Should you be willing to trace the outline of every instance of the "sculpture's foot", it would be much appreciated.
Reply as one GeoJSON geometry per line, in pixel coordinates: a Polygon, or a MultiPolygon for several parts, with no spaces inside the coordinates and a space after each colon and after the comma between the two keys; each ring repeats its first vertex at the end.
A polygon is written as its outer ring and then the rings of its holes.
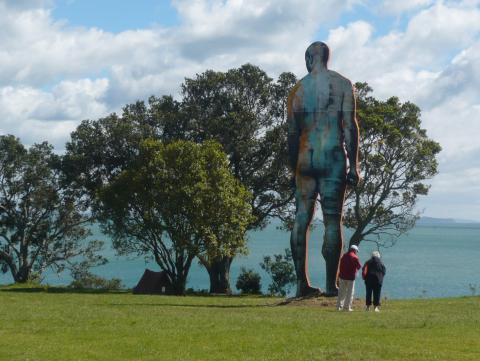
{"type": "Polygon", "coordinates": [[[297,288],[297,293],[296,297],[317,297],[322,295],[322,291],[321,289],[309,286],[305,286],[298,289],[297,288]]]}

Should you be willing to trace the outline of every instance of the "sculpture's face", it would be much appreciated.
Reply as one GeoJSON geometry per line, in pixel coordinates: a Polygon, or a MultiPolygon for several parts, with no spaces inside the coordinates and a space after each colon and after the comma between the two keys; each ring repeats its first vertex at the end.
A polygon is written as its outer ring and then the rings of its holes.
{"type": "Polygon", "coordinates": [[[305,55],[306,66],[309,73],[313,70],[314,60],[314,55],[308,52],[305,55]]]}

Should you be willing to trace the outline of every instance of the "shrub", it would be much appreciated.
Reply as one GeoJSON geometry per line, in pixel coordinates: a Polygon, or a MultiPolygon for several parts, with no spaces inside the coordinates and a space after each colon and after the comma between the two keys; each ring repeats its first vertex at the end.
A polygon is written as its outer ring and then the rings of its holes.
{"type": "Polygon", "coordinates": [[[70,283],[69,287],[76,289],[85,289],[108,290],[119,290],[124,288],[122,283],[120,279],[115,278],[109,279],[104,278],[89,272],[84,272],[74,276],[74,280],[70,283]]]}
{"type": "Polygon", "coordinates": [[[207,289],[196,289],[189,287],[191,288],[187,288],[185,292],[185,295],[194,296],[208,296],[209,294],[209,290],[207,289]]]}
{"type": "Polygon", "coordinates": [[[251,269],[247,270],[246,268],[242,267],[241,272],[237,279],[236,288],[240,290],[242,294],[261,294],[261,278],[259,274],[255,272],[251,269]]]}

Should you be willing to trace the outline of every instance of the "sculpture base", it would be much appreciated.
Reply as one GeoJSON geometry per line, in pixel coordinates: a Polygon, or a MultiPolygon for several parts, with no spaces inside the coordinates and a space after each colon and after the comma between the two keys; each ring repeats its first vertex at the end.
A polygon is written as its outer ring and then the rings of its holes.
{"type": "Polygon", "coordinates": [[[297,289],[296,298],[303,298],[318,297],[322,295],[324,293],[321,289],[309,286],[305,286],[307,287],[304,287],[297,289]]]}

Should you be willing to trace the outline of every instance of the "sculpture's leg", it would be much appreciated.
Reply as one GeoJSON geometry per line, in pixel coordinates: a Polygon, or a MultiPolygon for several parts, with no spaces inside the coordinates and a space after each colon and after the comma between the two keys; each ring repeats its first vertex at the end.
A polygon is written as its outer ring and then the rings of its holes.
{"type": "Polygon", "coordinates": [[[325,293],[330,296],[334,296],[337,295],[337,289],[336,282],[340,257],[343,244],[343,237],[341,223],[341,216],[335,215],[324,214],[324,224],[325,228],[324,241],[322,248],[322,254],[325,260],[326,266],[326,289],[325,293]]]}
{"type": "Polygon", "coordinates": [[[315,178],[305,176],[297,175],[296,180],[296,210],[295,221],[290,240],[292,253],[297,277],[297,287],[296,296],[298,297],[321,293],[318,289],[311,287],[308,275],[308,249],[309,227],[314,214],[317,195],[317,186],[315,178]]]}
{"type": "Polygon", "coordinates": [[[324,242],[322,248],[322,254],[325,260],[326,266],[326,295],[331,296],[336,296],[338,292],[336,283],[337,279],[339,262],[343,244],[342,214],[345,190],[345,183],[328,180],[320,183],[320,190],[324,224],[325,229],[324,238],[324,242]]]}

